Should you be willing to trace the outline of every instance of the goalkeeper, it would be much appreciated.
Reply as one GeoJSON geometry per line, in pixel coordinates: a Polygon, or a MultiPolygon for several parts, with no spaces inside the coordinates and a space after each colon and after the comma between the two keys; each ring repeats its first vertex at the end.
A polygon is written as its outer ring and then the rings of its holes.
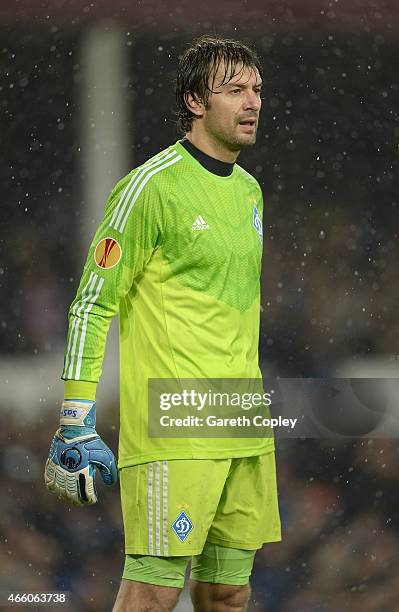
{"type": "Polygon", "coordinates": [[[107,334],[112,317],[119,314],[120,342],[120,427],[118,459],[125,538],[125,567],[113,612],[172,611],[183,586],[187,564],[191,561],[190,590],[195,611],[205,612],[245,611],[250,595],[249,580],[256,551],[265,543],[281,540],[273,438],[159,438],[148,436],[148,379],[261,378],[258,362],[263,199],[259,183],[235,162],[241,150],[255,144],[261,104],[262,68],[255,51],[238,41],[206,36],[194,41],[179,60],[176,91],[179,124],[186,136],[136,168],[115,186],[106,204],[104,216],[91,245],[78,291],[69,311],[69,328],[62,376],[65,388],[59,428],[53,440],[45,471],[47,489],[71,503],[82,505],[96,503],[95,469],[108,486],[118,479],[113,454],[96,432],[96,387],[100,376],[107,334]]]}

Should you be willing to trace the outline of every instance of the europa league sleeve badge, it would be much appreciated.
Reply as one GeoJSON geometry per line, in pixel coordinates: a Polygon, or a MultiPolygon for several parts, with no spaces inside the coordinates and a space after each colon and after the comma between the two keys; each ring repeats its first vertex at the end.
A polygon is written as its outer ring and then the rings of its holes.
{"type": "Polygon", "coordinates": [[[103,269],[109,269],[115,267],[119,263],[121,256],[122,252],[121,248],[119,244],[115,239],[108,237],[101,239],[97,245],[94,252],[94,259],[97,266],[103,269]]]}

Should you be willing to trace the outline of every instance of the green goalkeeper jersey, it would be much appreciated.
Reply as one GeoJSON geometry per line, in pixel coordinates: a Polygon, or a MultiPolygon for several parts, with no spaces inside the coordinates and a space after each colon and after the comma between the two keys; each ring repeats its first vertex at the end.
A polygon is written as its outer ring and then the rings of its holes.
{"type": "Polygon", "coordinates": [[[132,171],[115,186],[106,204],[104,216],[92,242],[77,293],[69,311],[69,327],[63,374],[66,398],[95,399],[96,385],[100,377],[108,329],[113,316],[119,314],[120,340],[120,408],[119,467],[168,459],[228,458],[259,455],[274,449],[274,438],[157,438],[148,436],[148,380],[152,378],[260,378],[258,351],[260,308],[260,280],[262,249],[262,194],[258,182],[236,163],[230,176],[220,176],[207,170],[178,142],[132,171]]]}

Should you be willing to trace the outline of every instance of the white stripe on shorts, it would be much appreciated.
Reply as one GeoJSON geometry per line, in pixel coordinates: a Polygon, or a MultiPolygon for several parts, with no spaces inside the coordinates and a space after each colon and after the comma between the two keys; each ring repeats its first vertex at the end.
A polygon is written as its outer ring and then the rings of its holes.
{"type": "Polygon", "coordinates": [[[148,539],[149,555],[154,555],[153,548],[153,497],[152,493],[153,481],[153,464],[149,462],[148,467],[148,539]]]}
{"type": "Polygon", "coordinates": [[[162,491],[163,507],[162,511],[163,525],[163,552],[164,556],[168,556],[168,463],[165,459],[163,462],[163,472],[162,491]]]}
{"type": "Polygon", "coordinates": [[[161,555],[160,544],[160,463],[158,460],[155,464],[156,471],[155,473],[156,495],[156,555],[159,556],[161,555]]]}

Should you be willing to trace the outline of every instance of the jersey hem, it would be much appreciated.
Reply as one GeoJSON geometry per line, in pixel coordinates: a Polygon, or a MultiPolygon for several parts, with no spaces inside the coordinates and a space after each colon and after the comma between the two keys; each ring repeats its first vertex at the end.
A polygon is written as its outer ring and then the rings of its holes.
{"type": "Polygon", "coordinates": [[[208,450],[188,452],[186,451],[177,452],[173,450],[141,455],[135,456],[129,456],[118,460],[118,469],[146,463],[167,460],[185,460],[228,459],[260,456],[275,451],[274,439],[270,439],[269,443],[260,448],[244,448],[237,451],[237,449],[229,449],[222,451],[216,449],[213,451],[208,450]]]}

